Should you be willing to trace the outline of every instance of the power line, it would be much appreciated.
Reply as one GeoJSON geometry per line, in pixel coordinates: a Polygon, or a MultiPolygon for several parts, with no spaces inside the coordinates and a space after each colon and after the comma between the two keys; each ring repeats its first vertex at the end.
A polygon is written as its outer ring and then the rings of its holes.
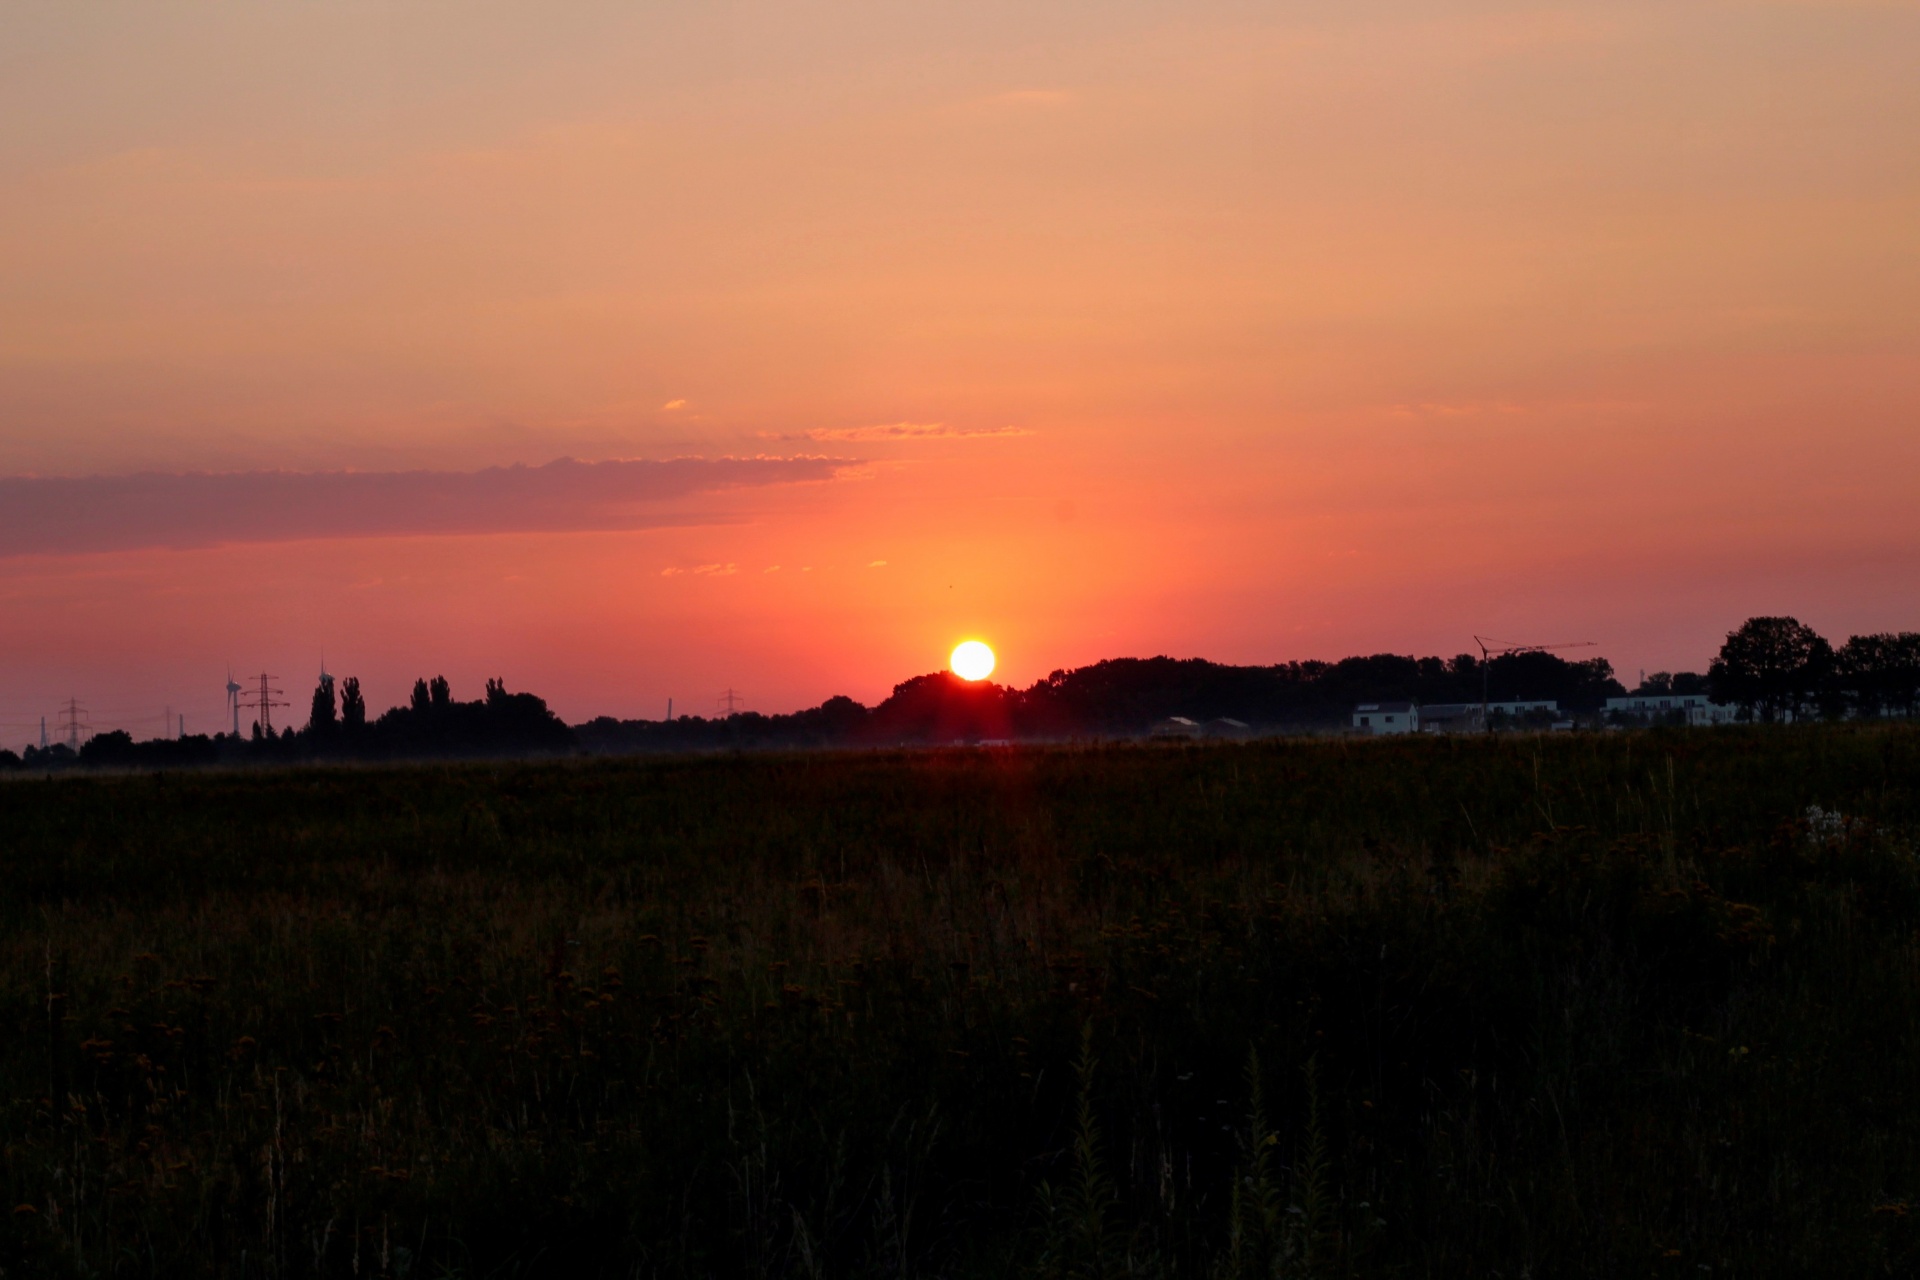
{"type": "Polygon", "coordinates": [[[78,704],[77,699],[70,696],[66,708],[61,714],[64,718],[68,746],[71,750],[78,751],[80,744],[80,735],[83,727],[87,729],[89,737],[92,729],[82,721],[85,708],[78,704]]]}
{"type": "Polygon", "coordinates": [[[717,700],[726,707],[728,718],[736,714],[738,704],[745,700],[730,686],[717,700]]]}
{"type": "Polygon", "coordinates": [[[258,688],[251,700],[236,700],[236,735],[237,737],[238,709],[249,709],[257,712],[256,721],[264,737],[272,734],[271,711],[273,707],[290,707],[290,703],[275,700],[275,695],[283,694],[284,690],[270,687],[270,681],[276,677],[263,673],[258,678],[258,688]]]}

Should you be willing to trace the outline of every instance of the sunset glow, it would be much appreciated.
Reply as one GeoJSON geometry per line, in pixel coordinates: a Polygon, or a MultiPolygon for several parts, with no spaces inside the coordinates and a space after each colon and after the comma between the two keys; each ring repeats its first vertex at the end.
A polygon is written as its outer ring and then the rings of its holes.
{"type": "Polygon", "coordinates": [[[993,672],[996,664],[995,655],[989,646],[979,640],[967,640],[955,647],[950,657],[950,668],[955,674],[968,681],[982,681],[993,672]]]}
{"type": "Polygon", "coordinates": [[[770,713],[846,694],[870,703],[926,668],[926,639],[992,619],[1011,685],[1107,657],[1164,653],[1240,663],[1471,650],[1473,635],[1593,638],[1618,669],[1700,669],[1727,630],[1752,613],[1795,613],[1831,635],[1909,627],[1920,554],[1920,76],[1920,11],[1909,5],[1738,0],[1725,6],[1570,3],[1191,5],[571,4],[564,22],[523,6],[173,5],[30,5],[8,15],[0,149],[0,743],[17,749],[71,696],[103,727],[219,722],[225,669],[307,673],[324,654],[383,708],[438,671],[470,698],[494,675],[543,693],[566,718],[712,712],[730,688],[770,713]]]}

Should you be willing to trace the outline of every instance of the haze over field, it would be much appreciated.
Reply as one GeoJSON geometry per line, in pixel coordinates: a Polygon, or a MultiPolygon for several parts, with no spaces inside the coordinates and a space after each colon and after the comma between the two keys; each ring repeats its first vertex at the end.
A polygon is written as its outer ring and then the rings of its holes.
{"type": "Polygon", "coordinates": [[[1594,638],[1618,669],[1702,669],[1727,630],[1752,614],[1793,613],[1832,637],[1920,625],[1920,7],[1902,2],[1186,4],[63,3],[24,0],[0,20],[0,740],[13,743],[71,692],[104,728],[185,709],[190,731],[217,728],[227,661],[304,691],[319,662],[360,676],[376,708],[402,701],[415,676],[443,670],[469,699],[495,674],[545,695],[566,719],[711,711],[728,685],[771,713],[845,693],[871,703],[973,634],[991,640],[1009,685],[1105,657],[1166,652],[1247,664],[1378,651],[1457,654],[1477,631],[1529,642],[1594,638]]]}

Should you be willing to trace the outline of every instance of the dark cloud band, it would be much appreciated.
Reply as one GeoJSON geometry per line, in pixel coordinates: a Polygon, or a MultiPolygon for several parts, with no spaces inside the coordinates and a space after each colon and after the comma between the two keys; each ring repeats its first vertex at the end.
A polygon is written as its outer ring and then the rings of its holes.
{"type": "Polygon", "coordinates": [[[850,459],[800,457],[581,462],[565,458],[539,467],[511,466],[476,471],[164,473],[78,477],[0,477],[0,556],[81,553],[151,547],[180,548],[307,539],[629,529],[686,521],[686,513],[661,509],[672,500],[726,489],[831,479],[850,459]]]}

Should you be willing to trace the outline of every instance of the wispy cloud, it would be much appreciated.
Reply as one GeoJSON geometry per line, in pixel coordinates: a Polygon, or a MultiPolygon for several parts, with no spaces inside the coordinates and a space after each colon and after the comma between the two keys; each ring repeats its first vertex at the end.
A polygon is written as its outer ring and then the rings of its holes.
{"type": "Polygon", "coordinates": [[[766,433],[763,438],[788,441],[805,440],[819,442],[878,442],[907,440],[999,438],[1029,435],[1031,431],[1016,426],[984,427],[958,427],[940,423],[899,423],[844,428],[818,428],[796,433],[780,434],[766,433]]]}
{"type": "Polygon", "coordinates": [[[0,476],[0,556],[83,553],[150,547],[182,548],[313,539],[631,529],[687,521],[686,511],[664,507],[673,500],[728,489],[830,479],[857,460],[820,457],[585,461],[563,459],[541,466],[508,466],[477,471],[158,473],[77,477],[0,476]]]}

